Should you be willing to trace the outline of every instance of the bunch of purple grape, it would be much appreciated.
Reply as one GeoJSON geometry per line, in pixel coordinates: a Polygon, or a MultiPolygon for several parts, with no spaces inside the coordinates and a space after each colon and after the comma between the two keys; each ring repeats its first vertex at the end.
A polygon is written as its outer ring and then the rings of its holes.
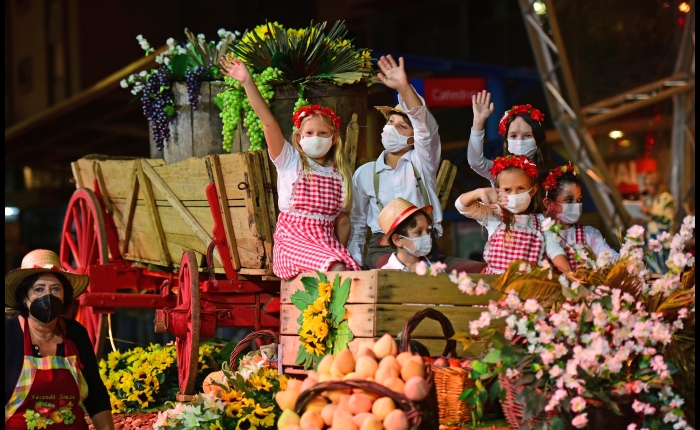
{"type": "Polygon", "coordinates": [[[185,77],[189,103],[194,111],[197,109],[198,101],[200,93],[201,82],[212,79],[209,70],[211,66],[206,67],[204,66],[199,66],[186,72],[185,77]]]}
{"type": "Polygon", "coordinates": [[[171,87],[172,83],[168,76],[168,70],[166,65],[155,70],[149,77],[142,92],[141,99],[143,106],[144,115],[150,123],[154,140],[159,151],[162,150],[165,142],[170,138],[170,131],[169,126],[171,117],[174,113],[174,99],[171,87]]]}

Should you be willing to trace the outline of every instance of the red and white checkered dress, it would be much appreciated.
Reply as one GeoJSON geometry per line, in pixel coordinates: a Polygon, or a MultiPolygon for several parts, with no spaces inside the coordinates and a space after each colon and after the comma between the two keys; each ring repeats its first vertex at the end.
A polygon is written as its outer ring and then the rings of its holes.
{"type": "Polygon", "coordinates": [[[361,270],[345,247],[337,240],[334,229],[335,220],[342,208],[344,196],[343,177],[335,168],[333,172],[323,172],[312,170],[306,174],[302,169],[293,187],[289,211],[280,213],[274,237],[274,251],[273,272],[282,279],[290,279],[303,272],[326,271],[336,263],[345,263],[347,270],[361,270]]]}
{"type": "Polygon", "coordinates": [[[586,245],[586,229],[580,224],[574,224],[574,243],[567,243],[562,239],[561,243],[561,247],[566,251],[566,255],[569,259],[569,263],[571,266],[571,270],[575,270],[583,264],[580,261],[576,260],[576,251],[572,245],[579,243],[582,245],[586,245]]]}
{"type": "Polygon", "coordinates": [[[503,274],[510,264],[518,260],[525,260],[537,265],[544,255],[545,249],[545,243],[544,236],[540,228],[540,222],[538,213],[531,215],[534,227],[530,227],[521,225],[515,225],[511,226],[510,231],[506,234],[504,221],[500,224],[489,238],[484,249],[484,260],[488,265],[485,271],[488,274],[503,274]]]}

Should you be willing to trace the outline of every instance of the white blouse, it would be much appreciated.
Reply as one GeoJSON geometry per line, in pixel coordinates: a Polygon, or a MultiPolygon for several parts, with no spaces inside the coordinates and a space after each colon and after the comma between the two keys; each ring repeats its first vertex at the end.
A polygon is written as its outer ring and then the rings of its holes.
{"type": "MultiPolygon", "coordinates": [[[[607,243],[601,232],[592,226],[584,226],[585,241],[588,247],[590,247],[596,256],[600,255],[602,252],[609,251],[612,253],[613,261],[616,261],[619,257],[619,253],[610,247],[607,243]]],[[[560,230],[560,236],[567,244],[571,244],[575,243],[575,228],[573,227],[565,230],[560,230]]]]}

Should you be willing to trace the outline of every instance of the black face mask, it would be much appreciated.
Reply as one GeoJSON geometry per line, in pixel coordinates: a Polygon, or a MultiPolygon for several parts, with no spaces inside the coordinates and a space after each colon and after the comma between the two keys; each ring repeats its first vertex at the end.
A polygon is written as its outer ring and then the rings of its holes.
{"type": "Polygon", "coordinates": [[[43,323],[48,323],[54,320],[63,313],[63,302],[54,295],[49,294],[41,297],[31,302],[29,309],[30,315],[43,323]]]}

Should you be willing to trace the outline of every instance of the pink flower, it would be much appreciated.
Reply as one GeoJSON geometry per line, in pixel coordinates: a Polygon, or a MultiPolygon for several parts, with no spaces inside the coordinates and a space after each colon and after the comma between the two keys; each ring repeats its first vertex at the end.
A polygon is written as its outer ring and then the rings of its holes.
{"type": "Polygon", "coordinates": [[[480,279],[477,284],[476,288],[475,289],[475,294],[478,295],[483,295],[487,293],[489,291],[490,287],[489,285],[485,283],[483,279],[480,279]]]}
{"type": "Polygon", "coordinates": [[[415,272],[417,275],[424,276],[427,272],[427,266],[425,262],[423,261],[421,261],[416,264],[416,268],[415,272]]]}
{"type": "Polygon", "coordinates": [[[549,231],[552,227],[556,225],[556,223],[553,219],[548,217],[542,222],[541,226],[541,230],[544,231],[549,231]]]}
{"type": "Polygon", "coordinates": [[[638,239],[642,237],[644,233],[645,230],[643,226],[638,225],[634,225],[627,230],[627,236],[633,239],[638,239]]]}
{"type": "Polygon", "coordinates": [[[586,400],[582,397],[578,396],[572,399],[571,400],[571,408],[573,412],[579,412],[585,409],[586,405],[586,400]]]}
{"type": "Polygon", "coordinates": [[[557,378],[563,374],[563,372],[562,368],[557,365],[556,365],[549,369],[549,374],[551,378],[557,378]]]}
{"type": "Polygon", "coordinates": [[[637,430],[637,425],[633,423],[628,425],[627,430],[637,430]]]}
{"type": "Polygon", "coordinates": [[[577,428],[582,428],[586,426],[588,424],[587,413],[583,413],[578,415],[572,420],[572,425],[577,428]]]}
{"type": "Polygon", "coordinates": [[[540,308],[539,304],[538,303],[535,299],[527,299],[525,303],[523,309],[525,312],[530,313],[536,313],[540,308]]]}

